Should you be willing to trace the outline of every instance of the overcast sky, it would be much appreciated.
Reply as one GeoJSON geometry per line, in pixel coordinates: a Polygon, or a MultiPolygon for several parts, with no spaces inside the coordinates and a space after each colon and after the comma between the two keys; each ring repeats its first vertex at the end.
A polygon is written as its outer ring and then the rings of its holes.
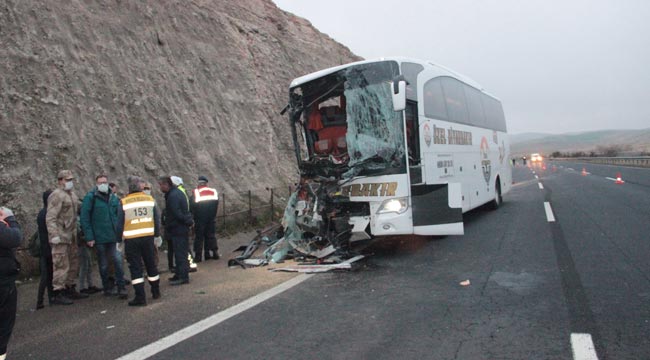
{"type": "Polygon", "coordinates": [[[351,49],[354,53],[367,59],[389,56],[404,56],[427,60],[446,66],[473,79],[502,100],[510,133],[536,132],[559,133],[608,129],[635,129],[650,128],[650,0],[499,0],[327,0],[272,0],[281,8],[309,20],[315,27],[351,49]]]}

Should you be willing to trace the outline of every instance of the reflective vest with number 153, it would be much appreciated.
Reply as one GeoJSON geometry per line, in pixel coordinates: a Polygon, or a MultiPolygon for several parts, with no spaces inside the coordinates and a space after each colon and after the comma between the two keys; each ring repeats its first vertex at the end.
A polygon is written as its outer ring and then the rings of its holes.
{"type": "Polygon", "coordinates": [[[130,194],[121,200],[122,206],[125,216],[123,236],[126,239],[149,236],[154,236],[155,231],[154,224],[154,208],[155,202],[152,196],[139,192],[130,194]]]}

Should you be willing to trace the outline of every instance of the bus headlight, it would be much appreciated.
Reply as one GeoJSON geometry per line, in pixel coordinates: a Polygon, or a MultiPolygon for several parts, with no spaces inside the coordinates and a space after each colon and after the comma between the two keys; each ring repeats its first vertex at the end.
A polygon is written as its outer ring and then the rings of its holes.
{"type": "Polygon", "coordinates": [[[383,201],[376,213],[379,214],[388,213],[392,212],[400,214],[404,213],[408,208],[408,203],[407,198],[393,198],[395,199],[390,199],[383,201]]]}

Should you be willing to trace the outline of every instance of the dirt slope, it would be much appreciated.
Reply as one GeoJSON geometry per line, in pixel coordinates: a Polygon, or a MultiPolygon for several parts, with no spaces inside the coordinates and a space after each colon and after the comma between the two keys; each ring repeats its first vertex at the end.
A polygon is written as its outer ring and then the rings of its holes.
{"type": "Polygon", "coordinates": [[[278,114],[286,103],[288,85],[291,79],[316,70],[360,59],[345,47],[313,28],[309,22],[278,9],[270,0],[140,0],[76,0],[38,1],[4,0],[0,5],[0,116],[2,155],[0,159],[0,203],[15,210],[20,220],[32,230],[43,189],[54,186],[58,169],[71,168],[80,181],[75,190],[80,197],[93,186],[96,173],[105,172],[124,189],[126,174],[139,174],[154,182],[156,176],[170,172],[184,177],[191,189],[198,174],[206,175],[221,192],[232,195],[250,189],[263,193],[265,187],[279,187],[295,180],[296,175],[287,118],[278,114]]]}

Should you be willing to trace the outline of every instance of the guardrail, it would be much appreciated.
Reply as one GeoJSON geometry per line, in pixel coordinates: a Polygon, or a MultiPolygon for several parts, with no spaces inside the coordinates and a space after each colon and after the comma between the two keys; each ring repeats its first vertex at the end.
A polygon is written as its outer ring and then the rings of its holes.
{"type": "Polygon", "coordinates": [[[553,158],[553,160],[577,161],[594,163],[620,166],[639,167],[650,168],[650,156],[639,156],[637,157],[590,157],[568,158],[553,158]]]}

